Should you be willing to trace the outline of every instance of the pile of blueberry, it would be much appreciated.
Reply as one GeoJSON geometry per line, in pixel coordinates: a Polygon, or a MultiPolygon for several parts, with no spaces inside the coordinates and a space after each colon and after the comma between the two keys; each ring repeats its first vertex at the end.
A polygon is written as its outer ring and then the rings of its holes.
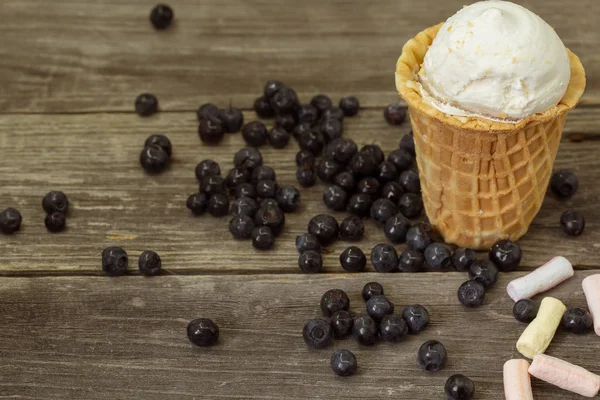
{"type": "MultiPolygon", "coordinates": [[[[102,269],[105,274],[109,276],[119,276],[123,275],[127,272],[128,264],[128,256],[125,250],[120,247],[108,247],[103,250],[102,255],[102,269]]],[[[160,256],[155,251],[145,251],[140,254],[138,261],[138,268],[141,273],[148,276],[155,276],[160,274],[162,263],[160,256]]]]}
{"type": "Polygon", "coordinates": [[[198,131],[200,139],[207,144],[218,144],[224,137],[225,133],[235,133],[240,131],[244,122],[244,118],[240,109],[235,108],[230,105],[226,108],[221,109],[213,103],[205,103],[197,111],[197,115],[199,123],[198,131]]]}
{"type": "MultiPolygon", "coordinates": [[[[591,330],[593,323],[593,319],[588,309],[581,307],[569,307],[562,316],[561,324],[564,330],[576,334],[584,334],[591,330]]],[[[514,304],[513,309],[513,315],[517,321],[525,323],[530,323],[537,317],[538,307],[534,301],[530,299],[521,299],[514,304]]]]}
{"type": "MultiPolygon", "coordinates": [[[[566,170],[559,170],[552,175],[550,183],[550,188],[557,198],[563,200],[570,199],[576,192],[578,188],[578,178],[573,172],[566,170]]],[[[583,216],[580,212],[573,210],[567,210],[561,215],[560,222],[562,228],[565,233],[570,236],[578,236],[583,233],[585,226],[585,220],[583,216]]]]}

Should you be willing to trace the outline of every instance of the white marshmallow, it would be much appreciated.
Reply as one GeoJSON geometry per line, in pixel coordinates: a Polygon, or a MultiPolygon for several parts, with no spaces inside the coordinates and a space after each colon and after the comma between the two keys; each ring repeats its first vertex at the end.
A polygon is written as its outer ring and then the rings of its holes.
{"type": "Polygon", "coordinates": [[[504,383],[505,400],[533,400],[530,377],[528,370],[530,365],[526,360],[520,359],[513,359],[507,361],[504,365],[503,371],[504,383]]]}
{"type": "Polygon", "coordinates": [[[583,280],[582,285],[587,301],[589,310],[593,317],[594,323],[594,329],[596,334],[600,336],[600,274],[596,274],[587,277],[583,280]]]}
{"type": "Polygon", "coordinates": [[[595,397],[598,393],[600,389],[600,376],[594,374],[581,367],[572,364],[560,359],[541,354],[535,356],[532,364],[529,369],[529,373],[539,379],[543,380],[560,388],[588,397],[595,397]]]}
{"type": "Polygon", "coordinates": [[[540,293],[548,290],[566,280],[574,275],[574,271],[572,265],[565,257],[555,257],[545,264],[527,275],[510,282],[507,287],[507,291],[510,297],[516,302],[522,299],[530,298],[540,293]]]}

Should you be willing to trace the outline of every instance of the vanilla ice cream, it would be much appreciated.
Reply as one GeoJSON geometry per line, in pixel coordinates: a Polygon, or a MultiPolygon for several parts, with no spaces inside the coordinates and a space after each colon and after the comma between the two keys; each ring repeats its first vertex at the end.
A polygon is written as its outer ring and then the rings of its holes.
{"type": "Polygon", "coordinates": [[[518,121],[537,113],[542,113],[559,102],[565,93],[570,79],[570,62],[565,46],[554,30],[536,14],[518,5],[503,1],[490,0],[478,2],[461,10],[445,22],[426,53],[422,67],[419,73],[422,97],[439,110],[451,115],[472,116],[513,121],[518,121]]]}

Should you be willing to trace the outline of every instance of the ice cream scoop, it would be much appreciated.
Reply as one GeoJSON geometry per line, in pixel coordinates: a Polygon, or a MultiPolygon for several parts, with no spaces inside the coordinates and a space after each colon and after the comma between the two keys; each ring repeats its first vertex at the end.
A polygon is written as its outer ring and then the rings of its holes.
{"type": "Polygon", "coordinates": [[[491,0],[476,3],[464,8],[448,19],[439,31],[425,55],[422,67],[419,72],[422,97],[435,108],[450,115],[473,116],[510,121],[518,121],[534,114],[541,113],[558,104],[565,93],[570,79],[570,62],[566,48],[557,34],[547,23],[534,13],[511,2],[491,0]]]}

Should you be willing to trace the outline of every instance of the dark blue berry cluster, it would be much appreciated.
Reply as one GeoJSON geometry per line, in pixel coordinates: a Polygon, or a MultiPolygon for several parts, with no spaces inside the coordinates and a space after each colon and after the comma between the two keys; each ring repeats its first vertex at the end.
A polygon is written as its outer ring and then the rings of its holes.
{"type": "MultiPolygon", "coordinates": [[[[105,274],[109,276],[120,276],[126,274],[128,267],[128,256],[126,251],[120,247],[108,247],[103,250],[102,255],[102,269],[105,274]]],[[[141,274],[148,276],[155,276],[160,274],[162,265],[161,257],[155,252],[150,250],[148,250],[141,253],[138,260],[138,267],[141,274]]]]}
{"type": "Polygon", "coordinates": [[[44,220],[46,228],[49,232],[56,233],[63,231],[66,227],[66,217],[69,207],[69,201],[66,195],[61,191],[51,191],[42,199],[42,206],[47,215],[44,220]]]}
{"type": "Polygon", "coordinates": [[[211,103],[206,103],[199,107],[197,111],[197,117],[199,122],[198,131],[199,137],[204,143],[211,144],[218,144],[224,137],[225,133],[234,133],[241,130],[246,138],[246,131],[258,132],[260,126],[264,131],[264,125],[257,121],[249,124],[252,128],[241,127],[244,125],[244,118],[243,114],[240,110],[229,105],[228,107],[222,109],[211,103]]]}

